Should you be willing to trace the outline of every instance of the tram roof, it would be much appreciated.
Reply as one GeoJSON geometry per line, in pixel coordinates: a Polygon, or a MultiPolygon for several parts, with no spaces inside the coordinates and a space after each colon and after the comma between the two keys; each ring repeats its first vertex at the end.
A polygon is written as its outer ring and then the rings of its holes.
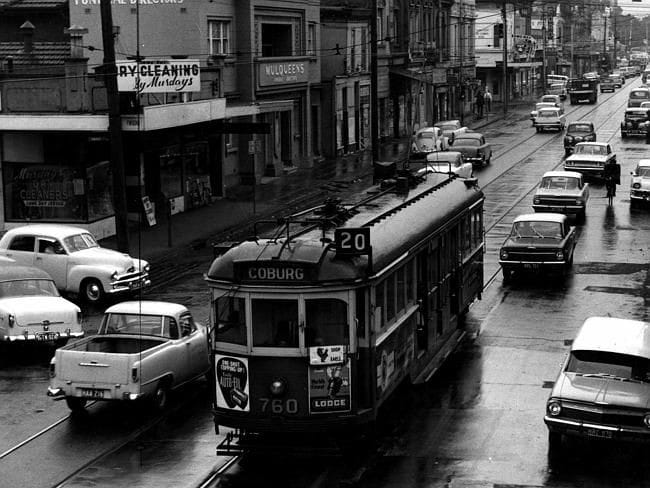
{"type": "MultiPolygon", "coordinates": [[[[479,188],[454,175],[432,173],[424,181],[404,195],[393,192],[381,193],[359,205],[353,205],[354,214],[337,228],[369,227],[372,250],[372,266],[375,273],[382,270],[456,217],[460,212],[483,198],[483,193],[479,188]]],[[[286,238],[264,239],[242,242],[214,260],[207,274],[208,279],[230,281],[237,281],[235,267],[240,263],[266,263],[286,266],[291,263],[311,267],[314,271],[313,282],[330,282],[354,280],[368,276],[368,260],[367,256],[344,258],[336,256],[334,244],[334,228],[324,231],[318,228],[296,236],[288,244],[286,238]]]]}

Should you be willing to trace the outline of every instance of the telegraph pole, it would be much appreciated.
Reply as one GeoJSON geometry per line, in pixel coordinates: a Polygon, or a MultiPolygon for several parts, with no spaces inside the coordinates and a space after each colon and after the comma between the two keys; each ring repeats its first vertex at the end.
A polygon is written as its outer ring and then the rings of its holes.
{"type": "Polygon", "coordinates": [[[371,77],[370,90],[371,112],[371,127],[372,157],[373,163],[379,160],[379,128],[378,93],[378,51],[377,46],[378,42],[377,23],[377,0],[371,0],[371,10],[369,18],[370,22],[370,41],[371,47],[370,51],[371,59],[371,77]]]}
{"type": "Polygon", "coordinates": [[[547,28],[546,9],[547,8],[545,2],[542,7],[542,45],[543,51],[542,56],[543,60],[541,73],[542,79],[542,95],[546,92],[546,56],[547,28]]]}
{"type": "Polygon", "coordinates": [[[508,96],[508,88],[507,65],[507,55],[508,51],[507,44],[507,19],[506,4],[506,0],[503,0],[502,12],[503,20],[503,80],[504,82],[502,99],[503,97],[503,111],[504,115],[507,114],[508,96]]]}
{"type": "MultiPolygon", "coordinates": [[[[459,77],[459,87],[460,109],[460,120],[461,126],[464,125],[464,112],[465,98],[463,82],[464,48],[463,42],[464,34],[464,25],[463,4],[462,0],[460,0],[459,5],[460,30],[459,43],[460,60],[459,77]]],[[[472,102],[470,99],[470,106],[472,102]]]]}
{"type": "Polygon", "coordinates": [[[112,173],[113,191],[113,198],[117,244],[118,251],[129,253],[128,219],[127,214],[126,196],[121,119],[117,81],[117,71],[115,60],[112,13],[110,0],[101,0],[100,7],[104,56],[103,65],[104,81],[106,86],[109,114],[110,160],[110,165],[112,173]]]}

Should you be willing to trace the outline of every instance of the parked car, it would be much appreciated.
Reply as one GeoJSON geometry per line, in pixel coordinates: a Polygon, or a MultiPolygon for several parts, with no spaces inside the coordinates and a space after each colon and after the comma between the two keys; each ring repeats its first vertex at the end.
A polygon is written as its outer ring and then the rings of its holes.
{"type": "Polygon", "coordinates": [[[610,73],[609,78],[613,81],[615,88],[621,88],[625,83],[625,78],[622,74],[618,72],[615,72],[611,74],[610,73]]]}
{"type": "Polygon", "coordinates": [[[492,151],[491,146],[485,139],[483,134],[476,132],[466,132],[455,137],[453,144],[453,149],[461,153],[465,160],[476,166],[477,165],[483,166],[491,162],[492,151]]]}
{"type": "Polygon", "coordinates": [[[450,143],[453,143],[454,137],[471,129],[461,124],[460,120],[445,120],[434,123],[434,127],[439,127],[442,131],[444,137],[445,136],[450,143]]]}
{"type": "Polygon", "coordinates": [[[548,94],[558,95],[563,102],[567,98],[568,94],[566,82],[562,83],[554,83],[549,86],[547,90],[548,94]]]}
{"type": "Polygon", "coordinates": [[[552,103],[561,110],[562,113],[564,113],[565,109],[564,103],[562,101],[559,95],[553,94],[545,94],[540,98],[539,102],[546,103],[552,103]]]}
{"type": "Polygon", "coordinates": [[[589,184],[583,181],[583,175],[577,172],[559,171],[549,171],[544,174],[533,198],[533,208],[535,212],[556,212],[573,215],[581,222],[585,219],[587,203],[589,199],[589,184]]]}
{"type": "Polygon", "coordinates": [[[639,107],[642,102],[646,101],[650,101],[650,89],[646,88],[638,88],[632,89],[629,93],[628,97],[628,102],[627,107],[639,107]]]}
{"type": "Polygon", "coordinates": [[[591,440],[616,440],[642,442],[650,442],[650,324],[640,321],[610,317],[590,317],[585,320],[571,346],[570,351],[563,363],[546,404],[545,423],[548,429],[548,445],[550,460],[556,459],[562,451],[562,441],[565,436],[578,437],[591,440]]]}
{"type": "Polygon", "coordinates": [[[448,144],[446,139],[443,135],[441,129],[437,127],[425,127],[415,131],[412,137],[411,153],[428,153],[434,151],[442,151],[448,149],[448,144]]]}
{"type": "Polygon", "coordinates": [[[558,83],[562,83],[566,84],[568,82],[569,78],[569,77],[565,75],[550,74],[546,76],[546,85],[550,85],[558,83]]]}
{"type": "Polygon", "coordinates": [[[600,89],[601,93],[608,92],[613,92],[615,91],[616,85],[614,79],[608,76],[601,79],[600,84],[600,89]]]}
{"type": "Polygon", "coordinates": [[[514,219],[510,234],[500,248],[499,257],[499,262],[502,268],[504,283],[509,282],[513,273],[530,272],[555,272],[563,276],[572,268],[576,237],[575,227],[569,225],[568,216],[555,213],[534,213],[521,215],[514,219]]]}
{"type": "Polygon", "coordinates": [[[112,250],[100,247],[93,235],[83,228],[68,225],[50,224],[35,224],[9,229],[0,240],[0,255],[14,260],[19,264],[38,267],[51,275],[60,291],[77,294],[88,302],[94,303],[102,301],[105,296],[133,292],[150,284],[149,275],[149,265],[146,261],[112,250]]]}
{"type": "Polygon", "coordinates": [[[542,108],[557,108],[557,106],[555,102],[537,102],[534,109],[530,112],[530,117],[533,124],[534,125],[535,118],[538,114],[539,110],[542,108]]]}
{"type": "Polygon", "coordinates": [[[582,142],[594,142],[597,138],[593,122],[581,120],[583,121],[572,122],[568,124],[564,138],[564,147],[566,156],[570,155],[573,151],[576,144],[582,142]]]}
{"type": "Polygon", "coordinates": [[[426,164],[423,160],[415,161],[416,165],[419,161],[423,167],[413,165],[414,160],[411,160],[412,166],[418,168],[418,174],[423,175],[427,173],[453,173],[464,178],[471,178],[473,175],[473,167],[472,163],[465,161],[462,154],[457,151],[443,151],[439,152],[433,152],[426,155],[426,164]]]}
{"type": "Polygon", "coordinates": [[[83,337],[81,310],[78,306],[61,297],[52,278],[43,270],[30,266],[3,263],[0,267],[0,342],[44,342],[53,343],[59,346],[64,345],[69,340],[83,337]]]}
{"type": "Polygon", "coordinates": [[[566,118],[561,109],[554,107],[545,107],[540,109],[534,119],[533,124],[537,132],[551,129],[561,131],[565,130],[566,118]]]}
{"type": "Polygon", "coordinates": [[[155,301],[128,301],[111,306],[106,310],[96,335],[77,341],[57,350],[50,364],[50,385],[48,389],[48,396],[64,398],[72,411],[84,410],[87,400],[118,400],[132,401],[144,398],[151,399],[157,409],[163,409],[167,405],[169,392],[208,373],[210,368],[206,327],[194,321],[187,308],[179,304],[155,301]]]}
{"type": "Polygon", "coordinates": [[[603,177],[604,169],[605,165],[611,162],[615,163],[617,160],[616,154],[608,143],[602,142],[582,142],[575,145],[573,154],[564,160],[564,171],[576,171],[581,173],[586,176],[603,177]]]}
{"type": "Polygon", "coordinates": [[[631,171],[630,198],[631,207],[644,202],[650,202],[650,159],[640,159],[632,173],[631,171]]]}
{"type": "Polygon", "coordinates": [[[630,108],[626,108],[624,114],[624,119],[621,123],[620,127],[621,133],[621,137],[625,138],[629,136],[645,136],[649,127],[648,120],[648,109],[639,107],[632,107],[630,108]]]}

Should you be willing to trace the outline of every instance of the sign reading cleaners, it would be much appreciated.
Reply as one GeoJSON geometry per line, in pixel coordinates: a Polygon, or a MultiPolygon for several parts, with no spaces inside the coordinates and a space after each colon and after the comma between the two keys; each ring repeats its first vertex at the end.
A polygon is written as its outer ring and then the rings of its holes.
{"type": "Polygon", "coordinates": [[[182,60],[167,60],[145,61],[138,63],[130,61],[116,61],[117,71],[118,91],[123,92],[153,93],[174,92],[187,92],[200,91],[200,64],[198,60],[186,59],[182,60]]]}
{"type": "Polygon", "coordinates": [[[249,396],[248,363],[247,358],[240,358],[218,355],[215,355],[215,370],[217,407],[240,411],[250,411],[249,396]]]}
{"type": "Polygon", "coordinates": [[[321,367],[310,367],[309,372],[309,391],[310,413],[346,412],[351,410],[351,397],[350,364],[349,360],[344,364],[333,365],[321,367]]]}

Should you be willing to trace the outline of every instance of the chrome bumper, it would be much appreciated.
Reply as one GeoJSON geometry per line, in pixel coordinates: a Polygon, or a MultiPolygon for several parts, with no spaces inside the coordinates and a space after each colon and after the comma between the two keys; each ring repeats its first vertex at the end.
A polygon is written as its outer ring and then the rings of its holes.
{"type": "Polygon", "coordinates": [[[57,341],[63,339],[72,339],[83,338],[85,334],[83,331],[79,332],[62,332],[50,331],[52,332],[31,333],[27,333],[5,336],[1,340],[8,342],[29,341],[40,342],[46,342],[57,341]]]}
{"type": "Polygon", "coordinates": [[[119,278],[111,282],[109,289],[105,290],[106,293],[111,294],[119,293],[137,290],[142,289],[151,285],[151,281],[148,277],[148,274],[144,274],[124,279],[119,278]]]}
{"type": "Polygon", "coordinates": [[[544,421],[550,431],[565,433],[563,434],[592,438],[602,438],[624,440],[637,440],[650,441],[650,429],[629,427],[624,427],[595,424],[580,421],[561,419],[545,415],[544,421]]]}

